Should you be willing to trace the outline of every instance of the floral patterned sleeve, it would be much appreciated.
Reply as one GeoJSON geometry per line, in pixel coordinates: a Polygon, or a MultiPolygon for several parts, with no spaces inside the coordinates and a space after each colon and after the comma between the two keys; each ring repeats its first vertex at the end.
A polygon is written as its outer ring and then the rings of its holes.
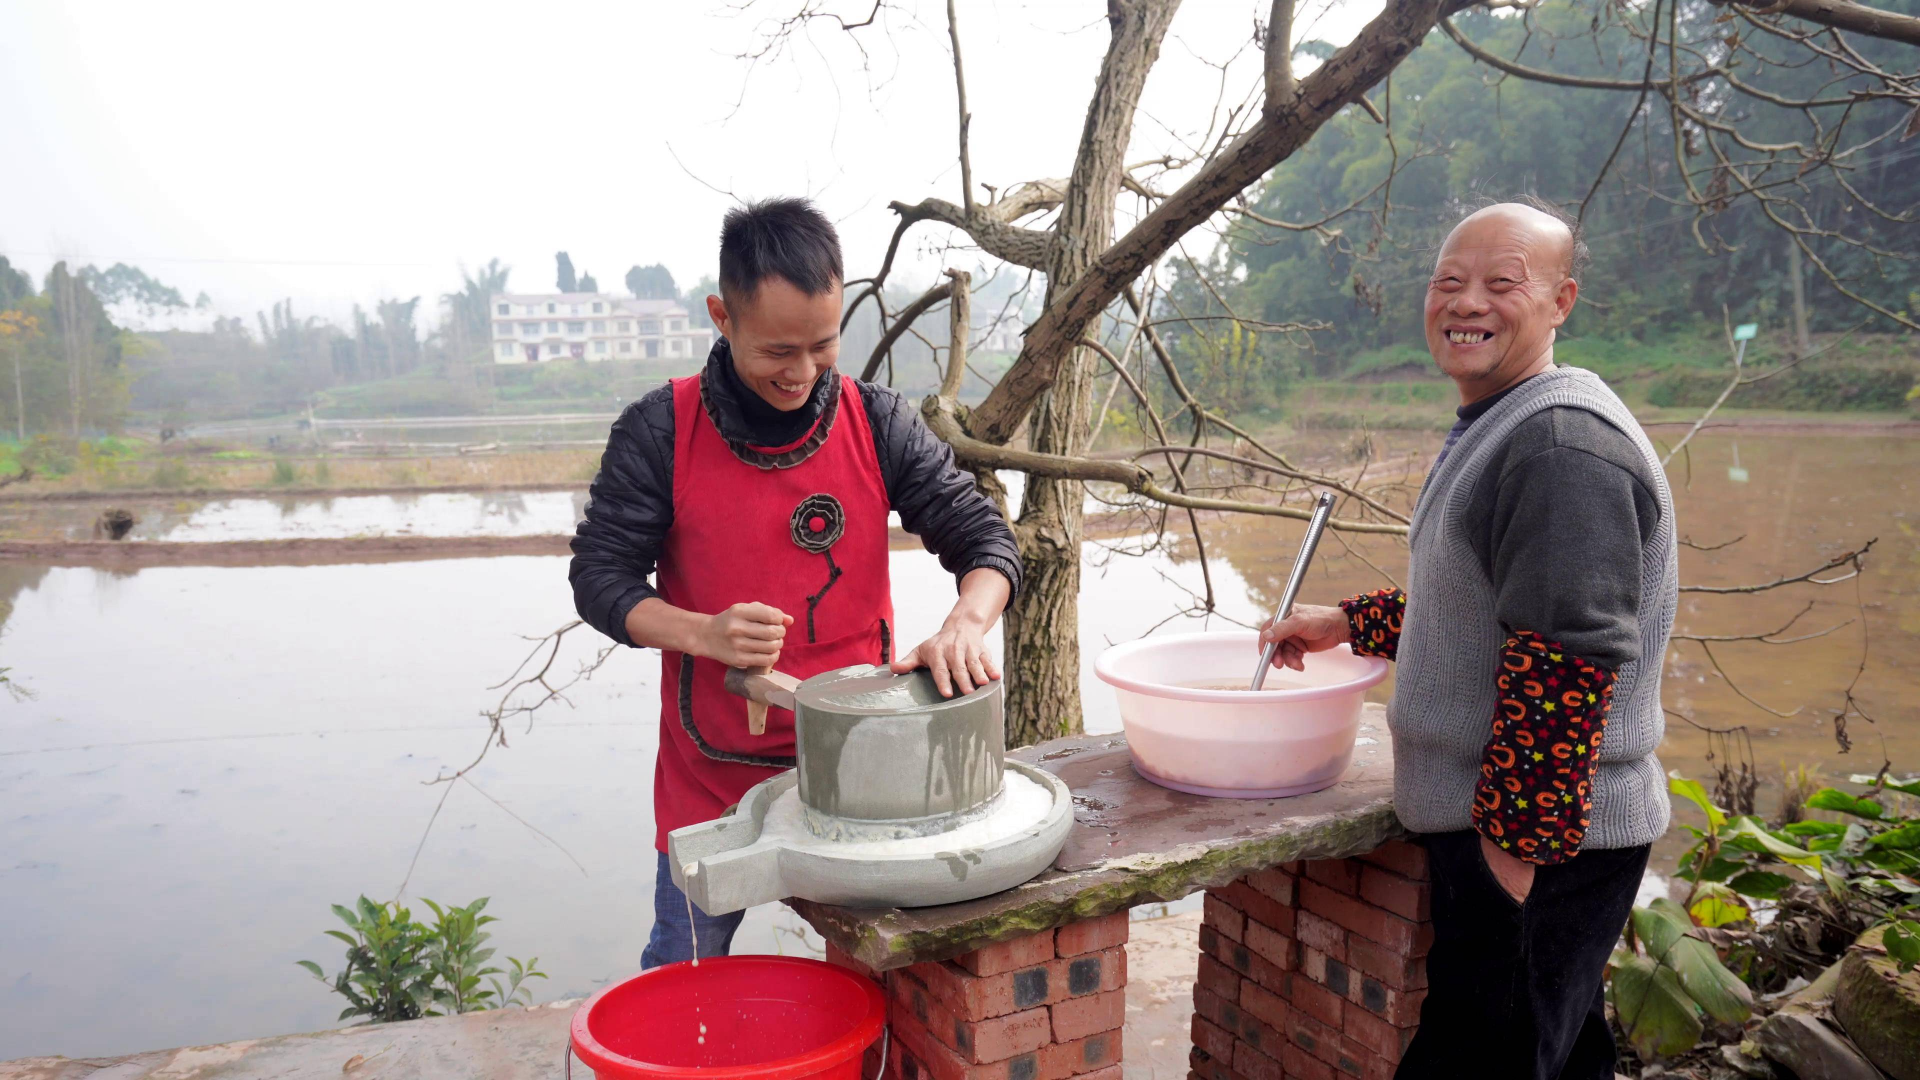
{"type": "Polygon", "coordinates": [[[1592,781],[1616,678],[1615,672],[1574,655],[1537,634],[1518,630],[1504,643],[1497,680],[1498,703],[1471,814],[1478,832],[1520,859],[1542,865],[1562,862],[1577,854],[1588,826],[1592,781]]]}
{"type": "Polygon", "coordinates": [[[1397,587],[1359,595],[1340,601],[1338,606],[1346,613],[1350,626],[1352,647],[1355,653],[1392,660],[1396,658],[1406,604],[1406,594],[1397,587]]]}

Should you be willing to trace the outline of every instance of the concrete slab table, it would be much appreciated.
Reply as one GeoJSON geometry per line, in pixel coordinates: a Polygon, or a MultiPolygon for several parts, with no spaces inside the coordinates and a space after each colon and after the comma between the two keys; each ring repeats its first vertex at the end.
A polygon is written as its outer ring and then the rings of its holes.
{"type": "Polygon", "coordinates": [[[788,903],[827,940],[829,959],[880,981],[890,991],[892,1034],[885,1074],[909,1080],[1119,1080],[1129,908],[1205,892],[1190,1063],[1200,1080],[1283,1080],[1288,1077],[1390,1076],[1415,1026],[1425,990],[1424,956],[1431,941],[1424,849],[1409,843],[1392,810],[1392,756],[1382,706],[1368,705],[1352,766],[1340,782],[1322,792],[1275,800],[1215,800],[1164,789],[1137,776],[1121,736],[1076,737],[1047,743],[1011,754],[1061,776],[1074,792],[1075,825],[1053,868],[1018,888],[968,902],[921,909],[848,909],[793,899],[788,903]]]}

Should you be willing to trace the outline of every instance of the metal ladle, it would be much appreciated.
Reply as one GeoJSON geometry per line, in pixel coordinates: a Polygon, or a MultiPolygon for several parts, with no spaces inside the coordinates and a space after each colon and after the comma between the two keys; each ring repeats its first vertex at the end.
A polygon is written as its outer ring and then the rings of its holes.
{"type": "MultiPolygon", "coordinates": [[[[1333,509],[1335,498],[1331,492],[1323,492],[1319,497],[1291,571],[1290,577],[1271,625],[1284,620],[1290,613],[1304,580],[1304,576],[1333,509]]],[[[1277,639],[1264,647],[1249,689],[1253,691],[1260,691],[1279,646],[1277,639]]]]}

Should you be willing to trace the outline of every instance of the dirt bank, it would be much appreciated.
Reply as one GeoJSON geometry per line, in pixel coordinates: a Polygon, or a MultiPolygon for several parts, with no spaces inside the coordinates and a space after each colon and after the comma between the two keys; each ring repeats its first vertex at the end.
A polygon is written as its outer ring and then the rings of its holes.
{"type": "Polygon", "coordinates": [[[570,535],[537,535],[498,537],[422,537],[412,536],[198,542],[133,541],[0,541],[0,562],[58,566],[87,566],[112,569],[157,566],[225,566],[316,565],[524,555],[567,555],[570,535]]]}
{"type": "Polygon", "coordinates": [[[335,487],[289,486],[238,488],[199,487],[170,489],[142,488],[93,491],[32,490],[15,487],[0,490],[0,503],[94,503],[146,499],[202,498],[211,499],[252,498],[322,498],[356,496],[413,496],[442,493],[485,494],[585,490],[587,482],[536,481],[516,483],[481,483],[404,486],[335,487]]]}

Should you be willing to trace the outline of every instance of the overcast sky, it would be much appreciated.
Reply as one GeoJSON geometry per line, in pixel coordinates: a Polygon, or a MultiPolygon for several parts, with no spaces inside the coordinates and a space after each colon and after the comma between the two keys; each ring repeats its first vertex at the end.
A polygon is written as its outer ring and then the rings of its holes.
{"type": "MultiPolygon", "coordinates": [[[[224,314],[247,314],[290,295],[302,311],[342,318],[352,305],[390,296],[433,298],[458,286],[458,269],[498,257],[513,267],[513,289],[550,290],[557,249],[613,291],[633,263],[665,262],[684,288],[714,269],[718,218],[735,199],[806,193],[839,223],[852,277],[876,268],[895,220],[886,203],[936,195],[957,201],[956,114],[943,2],[902,0],[889,28],[860,31],[869,61],[827,20],[781,55],[749,63],[771,16],[799,8],[801,0],[759,0],[740,14],[735,3],[644,0],[516,5],[397,3],[46,3],[0,0],[0,155],[0,252],[39,278],[54,261],[134,263],[192,298],[204,290],[224,314]]],[[[1101,0],[958,0],[975,180],[1000,186],[1067,173],[1107,34],[1101,0]]],[[[1266,0],[1187,0],[1149,83],[1131,157],[1156,157],[1205,128],[1222,86],[1215,64],[1245,50],[1227,85],[1231,104],[1259,77],[1251,30],[1266,0]]],[[[1344,43],[1379,7],[1379,0],[1314,0],[1304,9],[1311,36],[1344,43]]],[[[907,269],[920,282],[937,273],[939,231],[925,228],[907,269]]],[[[870,0],[830,0],[827,8],[864,17],[870,0]]]]}

